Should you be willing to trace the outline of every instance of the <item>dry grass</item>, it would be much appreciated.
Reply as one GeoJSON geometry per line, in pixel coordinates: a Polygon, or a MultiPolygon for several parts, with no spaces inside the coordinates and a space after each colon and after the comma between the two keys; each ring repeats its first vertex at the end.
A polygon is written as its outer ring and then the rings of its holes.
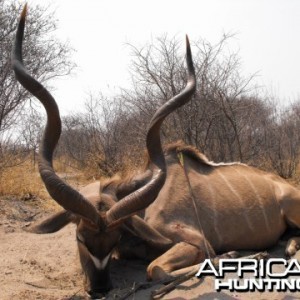
{"type": "MultiPolygon", "coordinates": [[[[58,208],[58,205],[51,199],[40,177],[37,165],[34,166],[31,160],[27,160],[21,164],[11,167],[2,169],[0,173],[0,196],[11,197],[17,198],[21,200],[26,200],[39,199],[42,206],[52,208],[58,208]]],[[[76,189],[83,185],[86,181],[82,173],[77,170],[74,173],[74,169],[67,167],[59,162],[55,161],[54,166],[60,177],[65,181],[76,188],[76,189]]]]}
{"type": "Polygon", "coordinates": [[[26,161],[19,165],[3,169],[0,174],[0,196],[7,195],[12,195],[20,197],[23,197],[29,194],[31,194],[41,198],[47,198],[47,193],[39,176],[36,166],[33,166],[32,162],[26,161]]]}

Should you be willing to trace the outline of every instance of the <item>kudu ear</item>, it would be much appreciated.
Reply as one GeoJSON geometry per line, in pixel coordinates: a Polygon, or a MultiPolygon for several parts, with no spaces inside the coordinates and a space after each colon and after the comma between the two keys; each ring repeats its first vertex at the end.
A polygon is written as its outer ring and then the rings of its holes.
{"type": "Polygon", "coordinates": [[[26,231],[34,233],[41,234],[53,233],[58,231],[67,225],[72,222],[74,223],[78,223],[80,219],[73,214],[67,211],[64,210],[51,216],[44,220],[40,223],[31,227],[27,228],[26,231]]]}
{"type": "Polygon", "coordinates": [[[163,249],[164,248],[169,248],[173,243],[171,240],[165,237],[155,229],[148,224],[141,218],[135,215],[126,220],[123,224],[123,228],[124,227],[130,232],[135,235],[139,237],[151,245],[158,246],[163,249]]]}

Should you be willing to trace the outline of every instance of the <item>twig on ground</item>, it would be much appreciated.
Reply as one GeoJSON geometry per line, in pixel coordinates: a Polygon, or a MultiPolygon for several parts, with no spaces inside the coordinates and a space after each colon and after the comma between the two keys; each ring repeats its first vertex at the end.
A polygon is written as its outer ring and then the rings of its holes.
{"type": "Polygon", "coordinates": [[[154,299],[158,299],[164,295],[170,292],[174,289],[180,284],[190,279],[195,276],[199,269],[199,267],[196,268],[198,269],[194,269],[187,273],[178,277],[174,278],[173,281],[166,285],[156,290],[151,293],[151,298],[154,299]]]}
{"type": "Polygon", "coordinates": [[[124,295],[121,297],[117,299],[119,300],[124,300],[126,299],[133,294],[139,290],[147,289],[159,284],[168,284],[174,280],[174,278],[169,278],[165,279],[156,281],[149,282],[135,283],[134,284],[130,290],[124,295]]]}
{"type": "MultiPolygon", "coordinates": [[[[68,300],[69,300],[76,296],[81,290],[82,292],[82,288],[81,288],[78,290],[69,297],[64,300],[68,300]]],[[[65,299],[61,299],[63,300],[65,299]]]]}
{"type": "MultiPolygon", "coordinates": [[[[36,288],[43,289],[48,289],[49,287],[44,286],[33,283],[27,282],[23,282],[26,284],[36,288]]],[[[52,289],[54,288],[53,286],[52,289]]]]}

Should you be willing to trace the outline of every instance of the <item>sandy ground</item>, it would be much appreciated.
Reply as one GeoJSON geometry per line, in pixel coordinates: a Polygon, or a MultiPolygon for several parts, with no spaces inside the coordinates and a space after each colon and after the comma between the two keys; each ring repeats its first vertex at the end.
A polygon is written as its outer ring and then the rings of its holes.
{"type": "MultiPolygon", "coordinates": [[[[85,299],[82,282],[82,278],[79,264],[74,232],[74,225],[69,225],[59,232],[47,235],[38,235],[26,232],[23,230],[33,222],[45,216],[37,200],[22,201],[15,199],[0,199],[0,300],[21,299],[41,299],[45,300],[70,299],[74,300],[85,299]]],[[[181,284],[174,290],[163,297],[163,299],[269,299],[283,299],[287,300],[300,299],[300,293],[258,293],[234,293],[229,291],[217,293],[214,289],[214,282],[211,277],[207,277],[203,280],[193,278],[181,284]]],[[[129,291],[141,283],[147,283],[145,276],[146,263],[139,261],[130,261],[122,260],[112,262],[111,270],[114,288],[105,299],[150,299],[152,290],[158,289],[161,285],[147,286],[126,297],[129,291]]],[[[276,257],[283,257],[283,242],[280,246],[272,249],[271,254],[276,257]]]]}

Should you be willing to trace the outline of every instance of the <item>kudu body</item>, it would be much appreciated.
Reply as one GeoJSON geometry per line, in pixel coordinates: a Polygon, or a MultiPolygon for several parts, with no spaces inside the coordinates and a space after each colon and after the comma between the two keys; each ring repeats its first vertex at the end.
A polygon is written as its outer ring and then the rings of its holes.
{"type": "MultiPolygon", "coordinates": [[[[86,277],[86,289],[93,298],[111,288],[108,268],[113,250],[117,247],[121,255],[135,255],[149,259],[154,259],[149,266],[147,272],[149,278],[156,279],[168,276],[174,271],[199,263],[208,255],[212,256],[233,250],[252,249],[264,249],[275,244],[289,226],[300,227],[300,192],[278,176],[239,163],[225,164],[216,164],[209,162],[205,156],[192,147],[179,143],[168,145],[163,153],[159,133],[160,127],[166,116],[188,101],[194,92],[196,82],[189,44],[187,39],[187,55],[188,77],[187,86],[181,93],[170,100],[157,111],[150,122],[146,142],[149,159],[148,165],[143,172],[126,179],[112,179],[102,184],[98,182],[90,184],[78,192],[63,182],[56,174],[52,167],[52,155],[60,135],[60,117],[55,101],[42,85],[31,77],[22,64],[22,43],[26,11],[26,6],[22,13],[17,32],[16,41],[12,57],[12,65],[19,82],[42,102],[47,112],[47,124],[41,146],[39,166],[41,176],[50,194],[65,210],[47,219],[32,230],[38,233],[48,233],[56,231],[71,222],[77,223],[76,235],[82,267],[86,277]],[[139,247],[125,247],[133,237],[142,242],[139,247]],[[135,215],[142,211],[143,218],[135,215]]],[[[292,240],[287,248],[287,254],[292,255],[296,252],[299,242],[297,238],[292,240]]]]}

